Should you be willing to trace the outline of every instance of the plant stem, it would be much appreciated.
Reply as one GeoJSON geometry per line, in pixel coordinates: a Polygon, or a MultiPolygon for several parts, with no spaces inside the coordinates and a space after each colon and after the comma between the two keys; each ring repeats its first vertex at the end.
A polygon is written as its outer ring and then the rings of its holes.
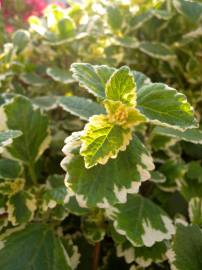
{"type": "Polygon", "coordinates": [[[37,185],[37,179],[34,167],[34,164],[33,163],[29,163],[28,167],[30,176],[32,180],[33,184],[37,185]]]}
{"type": "Polygon", "coordinates": [[[97,270],[98,268],[99,263],[100,251],[100,244],[99,242],[95,244],[93,252],[93,257],[92,266],[92,270],[97,270]]]}

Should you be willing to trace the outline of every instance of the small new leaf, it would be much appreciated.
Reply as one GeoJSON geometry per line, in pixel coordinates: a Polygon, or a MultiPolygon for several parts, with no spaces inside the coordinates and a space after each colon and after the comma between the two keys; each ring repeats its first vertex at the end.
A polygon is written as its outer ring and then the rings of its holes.
{"type": "Polygon", "coordinates": [[[135,106],[136,104],[136,87],[133,75],[130,71],[130,70],[127,66],[123,66],[112,74],[106,85],[106,97],[109,99],[116,101],[120,101],[125,104],[131,106],[135,106]]]}
{"type": "Polygon", "coordinates": [[[124,128],[130,128],[139,124],[146,121],[146,117],[143,115],[136,109],[134,107],[128,106],[119,101],[107,100],[105,100],[104,103],[106,110],[108,114],[109,121],[114,124],[116,124],[121,126],[124,128]]]}
{"type": "Polygon", "coordinates": [[[129,128],[123,128],[122,126],[110,123],[108,116],[104,115],[95,115],[89,119],[89,123],[85,127],[83,133],[81,137],[82,145],[80,153],[84,158],[86,168],[89,168],[99,163],[102,164],[106,164],[109,158],[116,158],[119,151],[124,151],[132,138],[132,130],[129,128]]]}

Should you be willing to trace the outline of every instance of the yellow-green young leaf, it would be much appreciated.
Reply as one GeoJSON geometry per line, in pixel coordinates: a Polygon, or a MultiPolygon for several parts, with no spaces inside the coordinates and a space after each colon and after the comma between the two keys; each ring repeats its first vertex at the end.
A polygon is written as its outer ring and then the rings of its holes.
{"type": "Polygon", "coordinates": [[[128,106],[119,101],[107,100],[105,100],[104,103],[106,109],[108,114],[109,122],[113,124],[122,126],[124,128],[129,128],[137,125],[141,123],[146,121],[146,117],[140,113],[137,109],[131,106],[128,106]]]}
{"type": "Polygon", "coordinates": [[[21,226],[14,229],[7,230],[5,234],[1,235],[0,242],[0,269],[5,270],[29,270],[33,269],[42,270],[69,270],[73,269],[71,263],[69,256],[61,241],[54,233],[51,227],[45,224],[41,224],[33,223],[35,224],[30,224],[25,227],[21,226]]]}
{"type": "Polygon", "coordinates": [[[106,95],[107,99],[110,99],[116,101],[120,101],[125,104],[131,106],[135,106],[136,104],[136,87],[133,75],[130,71],[130,70],[127,66],[123,66],[112,74],[106,85],[106,95]]]}
{"type": "Polygon", "coordinates": [[[26,191],[18,191],[20,192],[16,193],[10,197],[7,203],[8,220],[14,225],[25,223],[33,219],[34,213],[37,207],[36,206],[36,199],[34,195],[26,191]]]}
{"type": "Polygon", "coordinates": [[[106,164],[109,158],[116,158],[119,151],[124,151],[132,138],[132,130],[129,128],[126,129],[121,126],[110,123],[108,117],[105,115],[95,115],[89,119],[89,123],[85,127],[83,133],[81,137],[82,144],[80,153],[84,157],[85,163],[86,168],[89,168],[99,163],[102,164],[106,164]]]}

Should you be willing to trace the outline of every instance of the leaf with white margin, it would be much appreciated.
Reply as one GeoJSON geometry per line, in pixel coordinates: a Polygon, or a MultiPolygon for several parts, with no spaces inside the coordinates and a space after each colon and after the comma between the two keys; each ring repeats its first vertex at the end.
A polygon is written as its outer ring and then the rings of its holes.
{"type": "Polygon", "coordinates": [[[80,154],[84,157],[85,163],[86,168],[90,168],[98,164],[106,164],[110,158],[116,158],[119,152],[120,151],[124,151],[132,138],[132,128],[123,128],[122,126],[113,124],[111,123],[106,115],[95,115],[89,119],[89,123],[85,127],[82,133],[81,139],[82,145],[80,150],[80,154]]]}
{"type": "Polygon", "coordinates": [[[50,141],[50,138],[48,126],[48,117],[42,114],[39,109],[34,109],[29,99],[20,95],[16,96],[3,106],[3,111],[1,111],[3,121],[2,119],[1,125],[6,125],[9,129],[20,130],[23,134],[23,135],[15,139],[12,144],[7,147],[7,150],[13,157],[22,161],[25,163],[32,163],[36,161],[42,154],[48,146],[50,141]]]}
{"type": "Polygon", "coordinates": [[[69,191],[75,195],[78,202],[81,207],[95,207],[106,208],[119,202],[121,203],[125,203],[127,199],[127,193],[137,193],[139,189],[141,182],[149,179],[151,174],[148,172],[154,169],[154,165],[151,156],[138,138],[135,136],[125,151],[120,153],[116,159],[109,160],[109,161],[105,166],[99,165],[89,169],[85,168],[84,162],[83,158],[79,155],[79,137],[75,138],[80,134],[74,134],[67,138],[63,151],[66,156],[62,162],[62,168],[67,172],[65,182],[69,191]]]}
{"type": "Polygon", "coordinates": [[[20,191],[11,196],[7,202],[7,207],[8,219],[12,224],[13,225],[23,224],[28,222],[32,220],[34,216],[35,211],[37,207],[36,204],[37,202],[35,196],[29,192],[25,191],[20,191]]]}
{"type": "Polygon", "coordinates": [[[197,127],[197,122],[194,116],[193,109],[187,101],[186,97],[182,93],[178,93],[174,88],[171,88],[164,84],[160,83],[153,83],[142,87],[137,93],[137,107],[141,113],[147,117],[151,121],[155,124],[171,127],[178,129],[184,130],[185,129],[197,127]]]}
{"type": "MultiPolygon", "coordinates": [[[[70,69],[73,73],[73,78],[81,84],[79,85],[83,87],[86,89],[91,93],[97,97],[105,98],[105,85],[110,78],[111,76],[117,69],[113,68],[103,65],[92,65],[88,63],[75,63],[71,65],[71,69],[70,69]]],[[[137,71],[131,70],[131,72],[133,75],[134,79],[136,83],[137,90],[138,90],[144,85],[151,83],[151,81],[146,75],[142,73],[137,71]]]]}
{"type": "Polygon", "coordinates": [[[40,108],[41,110],[48,111],[55,109],[59,106],[58,102],[58,98],[60,97],[57,96],[38,96],[36,97],[31,100],[34,105],[35,106],[40,108]]]}
{"type": "Polygon", "coordinates": [[[103,107],[97,103],[89,99],[83,98],[84,97],[70,96],[63,96],[65,97],[61,97],[58,102],[62,109],[72,114],[73,115],[80,117],[82,120],[86,120],[86,121],[92,116],[97,114],[101,114],[105,113],[105,111],[103,107]]]}
{"type": "Polygon", "coordinates": [[[197,3],[197,1],[181,0],[173,0],[173,4],[176,9],[178,12],[186,17],[192,22],[196,23],[201,19],[202,15],[202,5],[201,3],[197,3]]]}
{"type": "Polygon", "coordinates": [[[139,91],[139,89],[140,89],[145,85],[152,83],[150,78],[148,77],[143,73],[138,71],[133,70],[131,71],[133,74],[136,85],[137,91],[139,91]]]}
{"type": "Polygon", "coordinates": [[[106,84],[106,98],[112,100],[116,101],[120,101],[124,104],[128,105],[129,106],[135,106],[136,104],[136,86],[133,74],[127,66],[123,66],[117,70],[113,73],[109,79],[106,84]]]}
{"type": "Polygon", "coordinates": [[[174,227],[171,220],[168,216],[160,207],[156,205],[150,200],[140,195],[136,195],[128,195],[128,201],[124,204],[118,204],[109,209],[106,210],[106,215],[114,220],[114,227],[117,232],[124,236],[135,246],[139,247],[144,245],[148,247],[153,246],[156,242],[160,242],[171,238],[172,234],[174,234],[174,227]]]}
{"type": "Polygon", "coordinates": [[[157,42],[141,42],[139,45],[139,49],[144,53],[154,58],[155,58],[167,61],[171,61],[176,59],[176,56],[174,52],[165,44],[157,42]]]}
{"type": "Polygon", "coordinates": [[[19,162],[15,160],[7,159],[2,158],[1,160],[0,158],[0,179],[13,179],[18,178],[22,170],[21,166],[19,162]]]}
{"type": "Polygon", "coordinates": [[[106,232],[106,227],[104,223],[104,219],[102,215],[99,218],[99,210],[92,212],[90,212],[90,213],[82,217],[82,222],[81,224],[82,232],[84,236],[89,242],[95,244],[93,243],[99,242],[103,240],[106,232]]]}
{"type": "Polygon", "coordinates": [[[202,269],[202,258],[201,254],[202,248],[202,233],[200,227],[196,225],[191,225],[185,226],[181,224],[179,224],[178,223],[176,232],[173,243],[172,244],[172,248],[167,252],[167,256],[172,270],[197,270],[202,269]]]}
{"type": "Polygon", "coordinates": [[[202,199],[198,197],[196,197],[192,198],[189,202],[189,209],[188,207],[189,215],[191,223],[196,224],[200,226],[202,225],[202,199]]]}
{"type": "Polygon", "coordinates": [[[165,242],[160,242],[155,244],[151,247],[144,247],[146,246],[138,247],[133,247],[130,242],[126,241],[116,247],[117,251],[117,256],[120,257],[124,257],[126,262],[130,264],[130,263],[135,262],[140,266],[145,268],[152,264],[153,263],[159,263],[165,260],[166,260],[166,258],[165,254],[167,250],[167,248],[165,242]]]}
{"type": "Polygon", "coordinates": [[[63,83],[64,84],[69,84],[75,82],[75,81],[72,77],[71,73],[69,71],[61,69],[57,67],[49,67],[51,68],[47,68],[46,72],[48,76],[50,76],[54,81],[63,83]]]}
{"type": "Polygon", "coordinates": [[[0,183],[0,194],[7,195],[11,196],[12,195],[24,189],[25,184],[25,180],[21,178],[17,178],[15,179],[10,180],[5,180],[1,182],[0,183]]]}
{"type": "Polygon", "coordinates": [[[54,270],[58,269],[63,270],[72,270],[70,259],[61,241],[54,233],[53,229],[49,226],[45,224],[36,224],[30,224],[25,227],[21,226],[14,229],[7,230],[5,234],[1,235],[0,250],[0,269],[8,270],[12,269],[19,270],[29,270],[33,269],[42,270],[54,270]]]}
{"type": "Polygon", "coordinates": [[[70,71],[74,72],[73,73],[73,78],[77,81],[79,82],[80,86],[85,88],[86,89],[92,94],[96,96],[96,97],[105,98],[105,85],[108,80],[112,74],[115,70],[115,69],[104,65],[98,66],[94,66],[90,64],[86,63],[72,63],[70,71]]]}
{"type": "Polygon", "coordinates": [[[4,150],[1,148],[12,143],[14,138],[16,138],[22,135],[22,132],[17,130],[8,130],[6,131],[1,131],[0,134],[0,152],[4,150]]]}
{"type": "Polygon", "coordinates": [[[79,252],[78,246],[74,244],[72,237],[72,235],[65,235],[65,237],[61,239],[64,246],[68,254],[71,264],[72,270],[77,269],[78,265],[80,262],[81,254],[79,252]]]}
{"type": "Polygon", "coordinates": [[[191,129],[190,129],[183,131],[178,130],[166,127],[157,127],[152,131],[156,134],[159,134],[170,137],[178,138],[182,140],[197,144],[202,144],[202,129],[197,128],[191,129]]]}

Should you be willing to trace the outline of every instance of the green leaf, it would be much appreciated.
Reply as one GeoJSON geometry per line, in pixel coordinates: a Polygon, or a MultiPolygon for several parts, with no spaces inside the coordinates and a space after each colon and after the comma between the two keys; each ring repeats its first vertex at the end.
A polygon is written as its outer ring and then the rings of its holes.
{"type": "Polygon", "coordinates": [[[18,177],[20,175],[21,171],[21,167],[18,161],[13,160],[9,159],[0,159],[0,178],[5,179],[14,179],[18,177]]]}
{"type": "Polygon", "coordinates": [[[37,87],[41,87],[47,84],[47,80],[44,79],[38,75],[34,73],[23,73],[20,75],[20,79],[25,83],[29,85],[31,85],[37,87]]]}
{"type": "Polygon", "coordinates": [[[79,82],[80,86],[85,88],[86,89],[91,93],[97,97],[102,98],[106,97],[105,96],[105,85],[111,75],[115,70],[114,68],[108,68],[110,67],[104,65],[100,66],[94,66],[90,64],[86,63],[75,63],[71,65],[71,69],[70,69],[73,73],[73,78],[77,81],[79,82]]]}
{"type": "Polygon", "coordinates": [[[33,219],[34,213],[37,207],[36,204],[36,198],[30,193],[26,191],[18,191],[20,192],[16,193],[10,197],[7,203],[8,220],[13,224],[11,225],[16,225],[24,223],[26,223],[31,220],[33,219]]]}
{"type": "Polygon", "coordinates": [[[139,44],[139,40],[138,42],[137,38],[130,36],[123,36],[119,37],[114,37],[113,43],[114,41],[115,45],[117,45],[124,48],[129,48],[134,49],[138,48],[139,44]]]}
{"type": "Polygon", "coordinates": [[[100,164],[106,164],[109,158],[116,158],[119,151],[124,151],[132,138],[132,132],[130,128],[126,128],[126,129],[121,126],[110,123],[107,116],[103,115],[95,115],[89,119],[89,123],[85,127],[81,137],[82,144],[80,154],[84,157],[86,169],[92,167],[99,163],[100,164]]]}
{"type": "Polygon", "coordinates": [[[12,99],[6,104],[3,107],[2,117],[4,116],[5,125],[10,129],[14,129],[19,130],[23,133],[23,135],[15,139],[12,144],[7,147],[7,149],[12,156],[26,163],[33,162],[37,160],[48,146],[50,139],[48,127],[48,117],[42,114],[39,109],[34,110],[30,100],[22,96],[17,96],[12,99]]]}
{"type": "Polygon", "coordinates": [[[29,32],[25,30],[20,29],[13,33],[12,39],[14,46],[20,51],[24,49],[27,45],[29,42],[30,38],[30,34],[29,32]]]}
{"type": "Polygon", "coordinates": [[[175,89],[171,88],[164,84],[160,83],[152,83],[147,86],[143,86],[137,93],[137,107],[142,114],[144,115],[154,123],[160,125],[171,127],[178,129],[184,129],[193,128],[197,126],[197,124],[193,113],[193,109],[187,101],[186,97],[182,94],[177,92],[175,89]]]}
{"type": "Polygon", "coordinates": [[[83,159],[79,154],[79,144],[76,140],[71,142],[72,136],[66,140],[66,146],[62,149],[66,156],[61,164],[63,168],[67,173],[65,181],[69,192],[73,192],[78,202],[81,207],[108,207],[118,202],[125,203],[127,199],[127,193],[137,193],[139,189],[141,182],[150,178],[150,171],[154,169],[154,165],[151,156],[137,137],[135,136],[125,151],[120,153],[116,159],[111,159],[105,166],[99,165],[86,170],[83,159]]]}
{"type": "Polygon", "coordinates": [[[189,215],[191,222],[191,223],[196,224],[200,226],[202,226],[202,199],[198,197],[196,197],[192,198],[189,202],[189,206],[188,211],[189,209],[189,215]]]}
{"type": "Polygon", "coordinates": [[[5,146],[11,144],[12,144],[13,140],[12,139],[16,138],[22,135],[22,132],[18,130],[8,130],[6,131],[1,131],[0,134],[0,147],[5,146]]]}
{"type": "Polygon", "coordinates": [[[164,127],[157,127],[154,129],[154,133],[157,134],[159,134],[170,137],[178,138],[182,140],[188,141],[197,144],[202,144],[202,130],[198,128],[185,130],[186,131],[182,131],[170,128],[164,127]]]}
{"type": "Polygon", "coordinates": [[[144,86],[151,83],[151,81],[149,77],[148,77],[143,73],[138,71],[132,70],[132,71],[136,85],[137,90],[138,92],[140,88],[141,89],[144,86]]]}
{"type": "Polygon", "coordinates": [[[141,42],[139,46],[140,51],[141,51],[146,54],[154,58],[161,59],[159,60],[171,61],[176,59],[176,57],[174,53],[166,44],[155,42],[141,42]]]}
{"type": "Polygon", "coordinates": [[[57,25],[58,29],[60,37],[60,38],[65,39],[71,38],[75,36],[75,25],[72,19],[67,17],[63,18],[57,23],[57,25]]]}
{"type": "Polygon", "coordinates": [[[140,266],[145,268],[152,264],[153,263],[159,263],[165,260],[166,260],[166,258],[165,254],[167,250],[167,248],[165,242],[160,242],[155,244],[151,247],[144,247],[146,246],[140,247],[133,247],[130,242],[126,241],[124,243],[117,246],[117,256],[120,257],[124,257],[126,262],[126,263],[130,263],[135,262],[140,266]]]}
{"type": "Polygon", "coordinates": [[[38,107],[42,110],[47,111],[55,109],[59,106],[58,101],[59,97],[55,96],[40,96],[33,98],[32,101],[33,104],[38,107]]]}
{"type": "Polygon", "coordinates": [[[83,120],[87,120],[92,116],[96,114],[101,114],[105,113],[105,112],[104,108],[97,103],[92,101],[92,100],[81,97],[73,96],[64,96],[59,99],[59,104],[63,109],[63,110],[67,111],[72,114],[79,117],[83,120]]]}
{"type": "Polygon", "coordinates": [[[48,76],[49,76],[55,81],[60,82],[64,84],[69,84],[75,82],[75,81],[72,77],[71,73],[68,71],[61,69],[57,67],[50,67],[52,68],[47,68],[46,72],[48,76]]]}
{"type": "Polygon", "coordinates": [[[176,233],[173,244],[172,245],[172,249],[167,253],[171,267],[172,269],[181,270],[197,270],[202,269],[202,258],[201,254],[202,246],[202,233],[200,229],[197,225],[191,225],[185,226],[181,224],[178,224],[176,233]]]}
{"type": "Polygon", "coordinates": [[[3,235],[1,237],[0,264],[0,269],[9,270],[29,270],[33,269],[42,270],[71,270],[70,260],[68,255],[63,245],[59,239],[55,236],[52,230],[48,225],[42,224],[31,224],[24,228],[22,227],[18,227],[12,230],[8,231],[3,235]]]}
{"type": "Polygon", "coordinates": [[[174,231],[174,227],[171,220],[167,215],[160,207],[156,205],[151,201],[139,195],[128,195],[128,201],[124,204],[118,204],[111,209],[107,209],[107,215],[114,220],[114,226],[117,232],[124,236],[135,246],[144,246],[150,247],[156,243],[156,242],[160,242],[166,239],[170,239],[174,231]]]}
{"type": "Polygon", "coordinates": [[[116,101],[120,101],[125,104],[131,106],[135,106],[136,104],[136,87],[133,75],[130,71],[130,69],[126,66],[124,66],[114,72],[109,79],[106,85],[106,98],[109,99],[116,101]]]}
{"type": "Polygon", "coordinates": [[[58,205],[64,205],[65,203],[69,198],[66,187],[65,188],[64,181],[64,176],[55,174],[56,175],[50,175],[48,178],[47,183],[45,189],[43,193],[43,206],[42,206],[44,211],[47,211],[48,208],[53,208],[57,206],[58,205]]]}
{"type": "Polygon", "coordinates": [[[116,31],[120,31],[121,29],[121,28],[123,21],[123,17],[119,9],[119,7],[115,6],[108,6],[107,9],[107,20],[109,25],[112,29],[112,30],[116,31]]]}
{"type": "Polygon", "coordinates": [[[202,4],[196,1],[182,0],[173,0],[173,3],[176,9],[179,13],[183,15],[192,22],[197,23],[202,17],[202,4]]]}

